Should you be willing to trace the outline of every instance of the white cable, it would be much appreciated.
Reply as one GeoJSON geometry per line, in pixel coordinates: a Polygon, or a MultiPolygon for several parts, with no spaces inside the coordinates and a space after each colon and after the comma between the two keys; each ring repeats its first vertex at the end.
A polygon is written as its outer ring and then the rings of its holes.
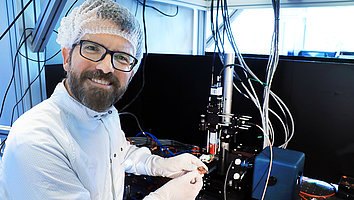
{"type": "MultiPolygon", "coordinates": [[[[290,140],[292,137],[294,133],[294,123],[292,115],[289,110],[285,104],[275,93],[270,90],[270,93],[271,95],[275,100],[282,112],[285,118],[288,113],[288,115],[291,120],[290,119],[292,130],[290,135],[289,130],[289,128],[284,122],[279,115],[274,112],[273,110],[269,109],[272,114],[273,114],[278,118],[282,125],[284,130],[285,136],[285,143],[278,147],[285,148],[286,148],[287,144],[290,140]],[[285,112],[283,108],[283,106],[285,108],[285,112]]],[[[260,108],[259,101],[258,102],[252,93],[251,95],[251,93],[246,86],[242,83],[240,84],[245,88],[246,92],[251,96],[248,96],[241,92],[239,88],[237,87],[235,83],[233,83],[234,86],[238,92],[239,92],[247,98],[251,100],[255,104],[258,109],[260,108]]],[[[269,135],[273,136],[270,138],[273,138],[273,144],[274,142],[274,131],[269,131],[272,133],[269,135]]],[[[262,112],[260,111],[261,116],[262,116],[262,112]]],[[[256,92],[254,91],[253,91],[254,93],[256,92]]]]}
{"type": "MultiPolygon", "coordinates": [[[[277,99],[272,95],[274,94],[271,90],[271,95],[279,107],[279,108],[282,112],[283,115],[286,120],[287,118],[287,114],[284,110],[281,103],[277,100],[279,99],[277,99]]],[[[288,132],[289,132],[289,128],[287,123],[286,122],[286,127],[288,132]]],[[[285,107],[287,106],[285,105],[284,105],[285,107]]]]}
{"type": "MultiPolygon", "coordinates": [[[[270,90],[272,81],[279,61],[279,52],[278,48],[279,40],[279,0],[273,0],[274,16],[275,18],[274,29],[272,37],[272,44],[270,49],[270,53],[266,69],[266,75],[265,86],[263,90],[263,99],[262,106],[257,95],[254,89],[252,82],[248,79],[248,88],[242,81],[241,84],[246,93],[242,93],[240,89],[234,83],[233,85],[241,94],[252,101],[256,106],[259,111],[262,121],[263,133],[272,137],[272,139],[274,144],[275,138],[274,129],[270,121],[269,116],[269,112],[273,112],[280,121],[284,129],[285,138],[285,142],[281,147],[285,147],[292,137],[294,132],[294,123],[291,114],[288,109],[282,101],[273,95],[272,91],[270,90]],[[285,119],[287,119],[287,115],[288,113],[291,120],[291,134],[289,131],[288,123],[284,123],[281,117],[269,108],[269,100],[271,95],[275,100],[281,110],[283,114],[285,119]]],[[[242,68],[246,69],[248,73],[248,76],[253,78],[257,81],[261,82],[260,80],[252,71],[247,65],[237,46],[231,30],[230,23],[227,17],[228,17],[227,2],[223,1],[217,1],[217,6],[221,8],[221,12],[224,22],[224,29],[218,29],[218,32],[214,33],[214,38],[220,53],[220,44],[222,48],[225,42],[226,36],[235,52],[237,58],[242,68]]],[[[218,27],[218,22],[219,10],[217,10],[216,19],[216,26],[212,22],[212,27],[218,27]]],[[[267,140],[264,140],[264,147],[268,146],[267,141],[267,140]]],[[[214,16],[212,16],[212,20],[214,20],[214,16]]],[[[223,56],[221,52],[219,56],[223,56]]],[[[216,29],[212,30],[215,31],[216,29]]]]}
{"type": "Polygon", "coordinates": [[[259,108],[260,106],[260,102],[256,93],[254,89],[253,85],[250,80],[249,78],[248,80],[249,84],[254,95],[256,99],[258,106],[259,108]]]}
{"type": "MultiPolygon", "coordinates": [[[[289,136],[287,127],[285,125],[283,121],[279,116],[279,115],[275,113],[272,109],[269,109],[269,110],[273,115],[277,117],[280,123],[281,123],[285,133],[285,143],[288,139],[288,135],[289,136]]],[[[274,145],[274,141],[273,139],[273,143],[274,145]]]]}
{"type": "Polygon", "coordinates": [[[242,95],[246,98],[251,100],[250,97],[249,97],[245,94],[237,87],[235,83],[233,83],[234,88],[242,95]]]}
{"type": "MultiPolygon", "coordinates": [[[[270,153],[270,157],[269,168],[267,177],[265,185],[262,196],[261,200],[263,200],[264,199],[268,184],[272,168],[273,156],[273,151],[271,143],[268,136],[265,133],[264,137],[267,138],[270,145],[269,144],[270,153]]],[[[262,128],[261,127],[257,127],[260,128],[262,131],[262,128]]],[[[258,126],[257,124],[256,126],[258,126]]]]}
{"type": "Polygon", "coordinates": [[[10,126],[0,125],[0,130],[3,130],[10,131],[11,127],[10,126]]]}
{"type": "Polygon", "coordinates": [[[273,126],[271,122],[269,121],[268,120],[268,124],[269,134],[267,134],[271,136],[269,140],[267,141],[270,141],[273,147],[274,143],[274,138],[275,138],[273,126]]]}
{"type": "Polygon", "coordinates": [[[231,162],[227,170],[224,183],[224,200],[227,200],[227,196],[226,189],[227,181],[229,172],[233,163],[234,162],[231,162]]]}
{"type": "Polygon", "coordinates": [[[288,140],[287,142],[286,140],[285,147],[286,147],[288,143],[292,138],[294,135],[294,123],[295,125],[293,118],[293,117],[290,111],[283,101],[274,93],[272,91],[271,94],[276,101],[279,101],[280,104],[282,104],[284,108],[288,114],[288,115],[290,119],[291,125],[291,129],[290,136],[288,140]]]}

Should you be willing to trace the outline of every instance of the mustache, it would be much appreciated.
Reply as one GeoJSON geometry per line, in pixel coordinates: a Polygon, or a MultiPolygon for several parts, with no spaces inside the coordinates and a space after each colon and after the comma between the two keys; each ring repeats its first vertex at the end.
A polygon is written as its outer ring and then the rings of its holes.
{"type": "Polygon", "coordinates": [[[99,70],[96,70],[92,71],[86,71],[82,72],[81,77],[82,81],[84,79],[98,79],[103,80],[109,82],[110,82],[111,85],[118,86],[120,85],[119,79],[115,76],[111,72],[106,74],[99,70]]]}

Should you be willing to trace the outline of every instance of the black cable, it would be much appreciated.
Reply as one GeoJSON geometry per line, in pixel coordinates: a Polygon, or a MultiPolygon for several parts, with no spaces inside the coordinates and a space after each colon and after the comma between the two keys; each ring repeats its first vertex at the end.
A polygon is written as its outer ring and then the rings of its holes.
{"type": "MultiPolygon", "coordinates": [[[[15,55],[13,65],[13,72],[11,80],[8,86],[3,99],[2,104],[1,110],[0,113],[0,117],[1,117],[3,110],[4,105],[6,98],[7,95],[10,87],[14,79],[15,73],[15,67],[16,59],[20,50],[22,46],[31,35],[31,33],[26,37],[25,37],[24,41],[21,42],[21,41],[27,30],[31,29],[30,28],[26,28],[23,33],[20,39],[20,43],[15,55]]],[[[0,146],[0,153],[5,143],[5,142],[7,139],[6,137],[2,142],[0,146]]],[[[12,123],[11,121],[11,125],[12,127],[12,123]]],[[[14,113],[14,110],[13,111],[14,113]]]]}
{"type": "Polygon", "coordinates": [[[136,17],[137,15],[138,8],[139,4],[138,0],[136,3],[136,7],[134,16],[136,17]]]}
{"type": "Polygon", "coordinates": [[[224,26],[225,27],[228,39],[236,55],[238,51],[237,48],[236,44],[231,28],[231,24],[229,18],[230,18],[229,15],[228,10],[227,1],[225,1],[223,12],[224,26]]]}
{"type": "Polygon", "coordinates": [[[128,112],[122,112],[118,114],[121,115],[128,115],[133,116],[136,121],[137,124],[140,131],[143,132],[144,132],[137,117],[137,116],[132,113],[128,112]]]}
{"type": "Polygon", "coordinates": [[[70,7],[67,12],[66,11],[65,18],[69,13],[70,11],[73,7],[78,1],[79,0],[75,0],[75,1],[70,7]]]}
{"type": "MultiPolygon", "coordinates": [[[[19,54],[29,60],[36,62],[44,62],[48,61],[54,58],[61,50],[60,50],[54,54],[54,55],[49,58],[42,61],[38,60],[35,60],[23,55],[20,51],[20,49],[22,46],[31,35],[31,33],[26,37],[22,43],[21,42],[21,41],[27,30],[32,29],[33,31],[33,28],[26,28],[20,39],[20,44],[15,55],[13,67],[13,72],[11,80],[8,86],[3,99],[0,114],[1,118],[4,106],[4,105],[9,89],[14,79],[15,71],[15,64],[18,53],[19,54]]],[[[44,64],[39,73],[35,78],[29,85],[20,99],[14,106],[12,112],[11,121],[11,125],[12,127],[13,120],[14,110],[18,104],[22,101],[26,94],[29,90],[31,86],[39,77],[44,68],[44,64]]],[[[11,27],[24,11],[33,0],[30,0],[12,23],[1,37],[0,41],[2,38],[11,27]]],[[[77,0],[71,5],[71,6],[65,15],[66,17],[74,5],[79,1],[77,0]]],[[[0,147],[0,152],[4,145],[7,138],[5,138],[0,147]]],[[[59,33],[55,30],[52,30],[57,33],[59,33]]]]}
{"type": "MultiPolygon", "coordinates": [[[[210,17],[211,23],[211,30],[212,36],[214,40],[215,44],[214,53],[215,56],[216,47],[218,50],[218,52],[220,52],[220,48],[219,47],[217,38],[216,34],[217,34],[215,30],[214,19],[214,1],[211,1],[211,15],[210,13],[211,19],[210,17]]],[[[215,60],[215,57],[214,58],[215,60]]]]}
{"type": "Polygon", "coordinates": [[[26,56],[21,53],[19,53],[21,56],[31,61],[40,63],[43,62],[45,63],[46,62],[52,59],[56,56],[62,51],[60,50],[58,50],[54,55],[47,59],[43,60],[37,60],[30,58],[26,56]]]}
{"type": "MultiPolygon", "coordinates": [[[[23,99],[29,90],[30,88],[33,84],[40,76],[42,72],[45,67],[45,65],[44,63],[40,70],[37,76],[31,81],[29,85],[26,89],[24,93],[21,97],[13,107],[12,111],[11,120],[10,126],[12,126],[13,122],[14,111],[15,109],[18,105],[23,99]]],[[[2,148],[3,147],[3,143],[5,143],[5,142],[7,138],[5,138],[2,144],[0,148],[0,153],[2,148]]],[[[50,58],[50,59],[46,59],[44,62],[48,60],[52,59],[55,55],[50,58]]],[[[36,62],[40,62],[42,61],[38,61],[36,62]]]]}
{"type": "Polygon", "coordinates": [[[145,68],[146,62],[148,55],[147,38],[146,23],[145,16],[146,0],[144,0],[143,9],[143,21],[144,37],[145,51],[145,55],[143,59],[142,68],[142,85],[140,89],[137,93],[135,97],[126,105],[119,111],[123,111],[133,103],[139,96],[142,92],[145,86],[145,68]]]}
{"type": "Polygon", "coordinates": [[[24,12],[29,5],[33,0],[30,0],[19,13],[15,18],[13,21],[4,32],[0,37],[0,40],[3,38],[10,29],[15,23],[18,19],[24,12]]]}
{"type": "Polygon", "coordinates": [[[7,139],[6,137],[1,143],[0,148],[0,155],[1,153],[2,148],[3,150],[3,146],[4,146],[7,139]]]}
{"type": "MultiPolygon", "coordinates": [[[[224,9],[228,9],[224,7],[228,5],[226,5],[226,0],[224,0],[224,3],[221,3],[222,16],[223,20],[224,24],[223,22],[222,36],[223,36],[222,38],[223,42],[222,42],[224,47],[225,44],[225,36],[226,28],[227,28],[225,24],[226,18],[226,14],[224,9]]],[[[225,55],[225,50],[224,53],[225,55]]]]}
{"type": "Polygon", "coordinates": [[[230,64],[226,65],[223,67],[219,73],[219,76],[221,76],[222,72],[228,67],[232,66],[236,67],[240,67],[241,69],[247,73],[248,73],[246,69],[244,69],[241,65],[237,64],[230,64]]]}
{"type": "MultiPolygon", "coordinates": [[[[26,94],[29,90],[32,85],[40,76],[45,66],[45,62],[55,57],[60,51],[60,49],[56,54],[50,57],[49,59],[45,59],[44,61],[35,60],[28,58],[27,59],[37,62],[37,63],[44,62],[44,63],[40,70],[38,74],[34,79],[29,85],[26,89],[24,93],[21,97],[19,101],[15,104],[12,111],[11,121],[11,125],[12,127],[13,120],[14,110],[21,101],[22,101],[26,94]]],[[[21,53],[19,54],[23,56],[21,53]]]]}
{"type": "Polygon", "coordinates": [[[212,76],[211,85],[215,85],[214,80],[218,80],[217,79],[214,74],[215,72],[215,67],[216,53],[216,49],[218,49],[219,48],[217,42],[214,29],[213,11],[214,7],[214,1],[211,1],[211,28],[210,26],[211,30],[212,36],[214,40],[215,43],[214,48],[212,63],[212,76]]]}
{"type": "MultiPolygon", "coordinates": [[[[40,76],[45,66],[45,63],[41,68],[38,74],[34,79],[35,80],[32,80],[22,96],[21,97],[13,107],[12,111],[11,120],[10,126],[12,126],[13,122],[14,111],[15,109],[18,105],[23,99],[29,90],[32,85],[40,76]]],[[[1,144],[0,148],[0,152],[4,145],[6,140],[8,139],[6,137],[3,142],[1,144]]],[[[49,60],[51,59],[47,59],[45,60],[49,60]]],[[[50,57],[52,58],[55,56],[50,57]]],[[[39,62],[41,61],[36,61],[39,62]]],[[[16,60],[16,57],[15,58],[16,60]]]]}
{"type": "MultiPolygon", "coordinates": [[[[73,2],[72,4],[67,11],[65,15],[65,18],[67,16],[73,7],[78,1],[79,0],[75,0],[74,4],[73,2]]],[[[59,33],[55,30],[52,30],[57,33],[59,33]]]]}
{"type": "Polygon", "coordinates": [[[14,111],[17,106],[23,99],[29,90],[32,85],[39,77],[45,66],[46,65],[43,65],[40,70],[37,76],[32,80],[22,96],[21,97],[19,101],[13,106],[11,118],[11,123],[10,123],[12,127],[13,121],[14,111]]]}
{"type": "MultiPolygon", "coordinates": [[[[224,43],[222,41],[221,34],[219,30],[219,11],[220,1],[218,0],[217,2],[216,15],[215,19],[216,27],[216,39],[218,46],[219,56],[222,56],[223,57],[225,52],[224,45],[224,43]],[[219,45],[219,41],[220,41],[222,49],[222,51],[220,51],[219,45]]],[[[221,58],[221,62],[223,62],[223,58],[221,58]]]]}
{"type": "MultiPolygon", "coordinates": [[[[47,59],[43,60],[43,61],[30,58],[24,55],[20,52],[19,53],[21,56],[31,61],[39,63],[44,62],[44,63],[52,59],[62,51],[60,50],[58,50],[54,55],[47,59]]],[[[59,33],[55,30],[52,31],[58,34],[59,33]]]]}
{"type": "Polygon", "coordinates": [[[8,86],[4,95],[0,112],[0,118],[1,118],[3,111],[3,110],[7,95],[11,86],[15,76],[15,69],[16,69],[15,67],[17,55],[19,54],[20,49],[22,46],[31,35],[31,33],[26,37],[25,38],[23,42],[21,44],[21,41],[27,30],[31,29],[30,28],[26,28],[23,33],[20,39],[20,43],[18,48],[14,57],[13,68],[12,76],[9,84],[8,85],[8,86]]]}
{"type": "Polygon", "coordinates": [[[140,0],[137,0],[137,2],[144,6],[145,4],[145,7],[151,8],[163,15],[167,17],[176,17],[178,15],[179,11],[179,7],[177,5],[176,8],[176,13],[174,14],[167,14],[163,12],[155,7],[154,6],[146,5],[146,1],[144,0],[144,3],[140,2],[140,0]]]}
{"type": "Polygon", "coordinates": [[[218,24],[219,18],[219,8],[221,3],[220,0],[218,0],[217,3],[216,8],[216,12],[215,21],[214,23],[214,11],[213,13],[214,7],[214,3],[215,2],[211,1],[211,20],[212,32],[215,43],[216,48],[217,47],[221,61],[223,61],[223,57],[225,53],[224,45],[222,37],[222,34],[220,33],[219,26],[219,22],[218,24]],[[219,44],[219,40],[220,42],[222,44],[219,44]],[[220,49],[220,45],[221,47],[223,49],[220,49]],[[215,26],[214,24],[215,23],[215,26]]]}
{"type": "Polygon", "coordinates": [[[8,136],[8,134],[6,133],[0,133],[0,135],[8,136]]]}

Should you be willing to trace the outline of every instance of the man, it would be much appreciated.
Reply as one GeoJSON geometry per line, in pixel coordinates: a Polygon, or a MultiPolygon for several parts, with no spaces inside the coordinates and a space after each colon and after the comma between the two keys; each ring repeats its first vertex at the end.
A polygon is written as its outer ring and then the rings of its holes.
{"type": "Polygon", "coordinates": [[[144,199],[148,200],[155,199],[161,200],[172,199],[194,199],[202,186],[202,177],[197,171],[197,167],[206,167],[199,159],[189,154],[184,154],[170,158],[164,158],[151,154],[147,148],[138,148],[128,143],[121,129],[118,112],[112,105],[122,96],[137,69],[141,54],[141,32],[139,24],[129,11],[110,0],[88,0],[79,7],[74,9],[70,15],[62,19],[57,41],[62,46],[63,63],[64,69],[68,72],[67,79],[59,83],[51,97],[22,115],[14,124],[7,140],[2,162],[0,199],[31,200],[70,199],[90,200],[110,200],[123,198],[125,172],[174,178],[144,199]]]}

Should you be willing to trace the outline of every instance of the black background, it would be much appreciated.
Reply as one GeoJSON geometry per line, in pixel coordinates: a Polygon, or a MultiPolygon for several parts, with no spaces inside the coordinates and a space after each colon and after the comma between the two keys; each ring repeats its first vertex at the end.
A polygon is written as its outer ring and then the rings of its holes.
{"type": "MultiPolygon", "coordinates": [[[[295,135],[287,148],[303,152],[306,154],[304,175],[309,177],[334,183],[338,183],[340,175],[354,176],[354,60],[349,60],[290,57],[281,57],[272,85],[272,89],[287,105],[293,115],[295,123],[295,135]]],[[[129,102],[141,88],[143,80],[142,74],[144,70],[145,78],[145,85],[141,94],[125,111],[134,113],[138,118],[144,130],[154,135],[160,139],[173,139],[184,143],[206,146],[206,135],[198,129],[201,114],[205,114],[209,95],[213,65],[213,56],[172,55],[160,54],[149,54],[146,61],[145,68],[141,67],[131,83],[124,98],[115,105],[119,110],[129,102]]],[[[259,113],[253,104],[234,90],[233,105],[233,113],[253,116],[253,122],[260,124],[259,113]]],[[[64,74],[61,65],[46,66],[46,74],[48,97],[58,81],[61,80],[64,74]]],[[[264,72],[267,62],[267,57],[255,55],[245,55],[246,62],[262,81],[264,78],[264,72]]],[[[128,115],[121,115],[122,126],[128,137],[134,136],[140,132],[134,118],[128,115]]],[[[255,136],[260,133],[255,128],[243,134],[240,140],[247,145],[253,145],[255,136]]],[[[275,127],[276,144],[282,142],[283,136],[281,127],[272,116],[275,127]]],[[[215,73],[219,72],[221,68],[220,62],[216,59],[214,69],[215,73]]],[[[261,91],[261,86],[256,85],[256,91],[261,91]]],[[[270,106],[277,111],[272,100],[270,106]]]]}

